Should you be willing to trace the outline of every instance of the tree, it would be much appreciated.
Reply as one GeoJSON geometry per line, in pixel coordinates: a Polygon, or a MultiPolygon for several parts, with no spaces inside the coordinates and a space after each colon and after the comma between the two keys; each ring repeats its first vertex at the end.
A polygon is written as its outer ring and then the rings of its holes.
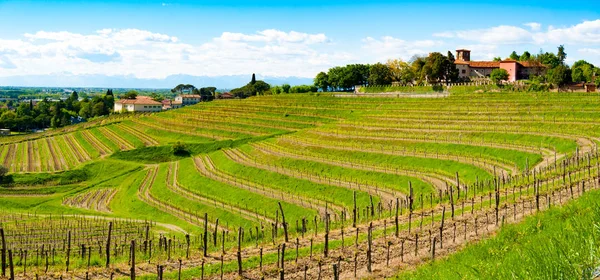
{"type": "Polygon", "coordinates": [[[390,85],[392,81],[392,77],[390,68],[386,65],[381,63],[373,64],[370,68],[368,80],[368,84],[371,85],[375,86],[390,85]]]}
{"type": "Polygon", "coordinates": [[[400,59],[391,59],[387,61],[387,65],[390,69],[393,82],[397,82],[405,84],[411,83],[414,80],[415,76],[413,69],[408,63],[403,61],[400,59]]]}
{"type": "Polygon", "coordinates": [[[253,85],[256,83],[256,78],[254,73],[253,72],[250,84],[253,85]]]}
{"type": "Polygon", "coordinates": [[[452,52],[448,51],[447,56],[446,66],[445,70],[446,74],[446,82],[455,82],[457,81],[459,76],[459,72],[456,66],[455,62],[455,58],[452,52]]]}
{"type": "Polygon", "coordinates": [[[121,99],[136,99],[138,94],[138,92],[134,90],[131,90],[129,91],[123,95],[122,94],[121,99]]]}
{"type": "Polygon", "coordinates": [[[107,111],[103,102],[99,102],[95,104],[94,103],[92,110],[92,116],[101,116],[107,114],[107,111]]]}
{"type": "Polygon", "coordinates": [[[558,59],[561,64],[565,64],[564,63],[566,59],[567,55],[565,52],[564,45],[560,45],[559,47],[558,45],[557,57],[558,59]]]}
{"type": "Polygon", "coordinates": [[[520,56],[515,52],[517,51],[513,51],[510,55],[509,58],[513,60],[519,60],[520,56]]]}
{"type": "Polygon", "coordinates": [[[591,64],[584,60],[580,60],[576,62],[571,66],[572,74],[572,81],[575,82],[591,82],[594,74],[595,69],[594,65],[591,64]]]}
{"type": "Polygon", "coordinates": [[[10,170],[6,167],[2,165],[0,165],[0,182],[4,182],[5,181],[5,177],[9,171],[10,170]]]}
{"type": "Polygon", "coordinates": [[[290,93],[290,88],[292,87],[288,84],[283,84],[281,87],[283,93],[290,93]]]}
{"type": "Polygon", "coordinates": [[[262,93],[266,92],[270,89],[270,85],[267,83],[261,80],[257,80],[259,81],[255,81],[255,83],[253,84],[255,92],[256,93],[262,93]]]}
{"type": "Polygon", "coordinates": [[[526,51],[520,56],[519,61],[529,61],[531,58],[531,54],[527,51],[526,51]]]}
{"type": "Polygon", "coordinates": [[[328,80],[329,78],[326,72],[321,72],[319,73],[318,73],[314,80],[314,85],[318,88],[322,90],[323,92],[327,92],[330,85],[328,80]]]}
{"type": "Polygon", "coordinates": [[[108,89],[106,95],[109,96],[113,96],[113,92],[112,89],[108,89]]]}
{"type": "Polygon", "coordinates": [[[178,142],[173,145],[172,147],[172,151],[174,155],[181,156],[186,156],[190,154],[185,144],[178,141],[178,142]]]}
{"type": "Polygon", "coordinates": [[[495,57],[494,56],[493,61],[498,62],[502,61],[502,58],[500,57],[495,57]]]}
{"type": "Polygon", "coordinates": [[[503,81],[507,81],[509,77],[509,74],[506,69],[498,68],[491,71],[490,78],[494,83],[499,84],[503,81]]]}
{"type": "Polygon", "coordinates": [[[92,111],[90,102],[83,102],[81,106],[81,108],[78,115],[85,119],[89,118],[92,114],[92,111]]]}
{"type": "Polygon", "coordinates": [[[571,69],[565,65],[560,65],[555,68],[550,70],[549,71],[548,75],[549,77],[549,81],[553,84],[560,88],[567,84],[568,83],[572,80],[571,75],[571,69]]]}

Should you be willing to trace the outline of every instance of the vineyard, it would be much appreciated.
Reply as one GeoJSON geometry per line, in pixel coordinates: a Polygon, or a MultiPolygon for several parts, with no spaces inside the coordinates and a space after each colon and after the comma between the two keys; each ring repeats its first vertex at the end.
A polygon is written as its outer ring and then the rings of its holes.
{"type": "Polygon", "coordinates": [[[10,171],[0,182],[1,279],[239,279],[313,279],[388,278],[458,251],[475,242],[493,236],[508,224],[516,225],[540,212],[567,204],[600,187],[600,159],[597,146],[600,142],[600,96],[587,93],[456,93],[441,98],[389,97],[342,98],[338,95],[277,95],[209,102],[161,113],[113,115],[90,122],[41,133],[0,138],[0,162],[10,171]],[[173,154],[173,145],[184,144],[186,154],[173,154]]]}

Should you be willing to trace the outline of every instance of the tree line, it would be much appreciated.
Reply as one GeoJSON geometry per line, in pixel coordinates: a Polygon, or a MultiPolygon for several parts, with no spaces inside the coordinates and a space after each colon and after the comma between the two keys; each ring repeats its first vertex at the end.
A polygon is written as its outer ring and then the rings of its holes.
{"type": "Polygon", "coordinates": [[[77,92],[74,90],[66,100],[52,101],[45,98],[35,103],[31,100],[19,103],[13,111],[7,106],[0,109],[0,127],[10,129],[14,131],[27,131],[33,129],[42,129],[50,127],[55,128],[62,127],[77,122],[81,119],[85,119],[107,115],[112,111],[114,104],[114,97],[112,90],[108,90],[105,95],[97,95],[90,98],[86,97],[80,100],[77,92]]]}
{"type": "Polygon", "coordinates": [[[438,52],[434,52],[426,56],[415,56],[408,62],[398,59],[390,59],[386,63],[366,64],[352,64],[344,66],[339,66],[331,68],[326,72],[322,72],[318,73],[314,80],[314,86],[323,91],[352,91],[356,85],[383,86],[395,83],[403,84],[444,83],[457,82],[459,79],[459,73],[454,63],[454,55],[449,51],[446,56],[438,52]]]}

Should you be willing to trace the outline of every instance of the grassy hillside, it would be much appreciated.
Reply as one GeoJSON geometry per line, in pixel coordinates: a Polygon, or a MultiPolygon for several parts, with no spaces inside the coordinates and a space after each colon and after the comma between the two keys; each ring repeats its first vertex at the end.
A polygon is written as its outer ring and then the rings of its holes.
{"type": "MultiPolygon", "coordinates": [[[[171,276],[182,257],[184,275],[192,277],[204,260],[208,274],[219,274],[222,253],[225,273],[235,273],[238,245],[248,274],[276,278],[278,250],[286,243],[286,261],[296,264],[296,246],[299,265],[289,266],[288,275],[303,277],[305,264],[308,277],[333,276],[332,264],[340,262],[342,278],[354,277],[355,257],[357,277],[388,277],[407,267],[400,250],[416,252],[410,264],[427,262],[433,236],[454,231],[466,236],[453,247],[479,239],[480,233],[500,229],[502,220],[516,223],[526,216],[571,199],[592,188],[600,170],[596,145],[600,140],[600,98],[592,93],[486,93],[459,87],[444,98],[390,97],[343,98],[328,94],[259,96],[243,100],[220,100],[160,113],[115,115],[92,122],[35,134],[0,138],[0,163],[10,170],[0,183],[0,218],[12,250],[36,250],[39,246],[54,246],[61,258],[75,253],[62,246],[70,227],[77,238],[74,244],[95,247],[106,243],[109,220],[118,225],[121,235],[111,243],[117,252],[111,269],[126,270],[128,246],[133,238],[140,244],[153,242],[153,250],[138,248],[138,256],[153,267],[139,271],[151,278],[156,264],[166,265],[171,276]],[[45,233],[28,241],[24,238],[31,230],[45,233]],[[368,250],[375,272],[368,272],[368,250]],[[264,256],[262,273],[260,269],[260,248],[264,256]],[[59,233],[45,225],[61,228],[59,233]]],[[[101,269],[104,252],[93,249],[91,258],[97,259],[98,278],[110,277],[110,270],[101,269]]],[[[506,277],[487,266],[482,278],[506,277]]],[[[497,254],[507,258],[502,264],[511,265],[512,254],[500,248],[497,254]]],[[[504,241],[536,237],[528,231],[522,236],[507,236],[504,241]]],[[[31,269],[43,264],[41,258],[27,262],[31,269]]],[[[50,271],[64,271],[64,262],[50,266],[50,271]]],[[[554,224],[539,232],[552,235],[554,224]]],[[[441,269],[434,272],[442,278],[451,276],[441,269]]],[[[464,273],[466,278],[480,277],[473,271],[464,273]]],[[[523,262],[523,274],[530,263],[523,262]]],[[[422,275],[420,269],[409,277],[422,275]]]]}

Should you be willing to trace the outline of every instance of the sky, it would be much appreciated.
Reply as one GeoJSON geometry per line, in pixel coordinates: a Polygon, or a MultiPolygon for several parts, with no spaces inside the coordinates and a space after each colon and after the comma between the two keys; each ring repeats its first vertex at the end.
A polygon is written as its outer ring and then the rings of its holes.
{"type": "Polygon", "coordinates": [[[319,72],[334,66],[356,63],[375,63],[397,58],[408,60],[415,55],[425,55],[435,50],[444,53],[461,48],[471,49],[471,60],[490,60],[495,56],[507,57],[512,51],[537,53],[541,50],[555,52],[558,45],[565,45],[568,64],[581,58],[600,66],[600,5],[595,1],[577,1],[572,4],[564,1],[386,1],[328,1],[324,0],[284,1],[182,1],[175,0],[117,1],[14,1],[0,0],[0,77],[52,75],[87,75],[126,76],[145,79],[162,79],[170,75],[221,76],[256,73],[263,76],[312,78],[319,72]]]}

